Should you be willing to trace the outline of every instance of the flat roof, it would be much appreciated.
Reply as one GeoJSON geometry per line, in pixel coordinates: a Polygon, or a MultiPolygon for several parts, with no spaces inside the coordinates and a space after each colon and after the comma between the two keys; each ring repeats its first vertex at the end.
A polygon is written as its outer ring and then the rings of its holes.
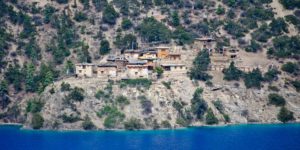
{"type": "Polygon", "coordinates": [[[96,64],[88,63],[79,63],[75,64],[75,66],[94,66],[96,64]]]}
{"type": "Polygon", "coordinates": [[[117,65],[113,63],[106,63],[104,64],[99,64],[96,66],[101,67],[117,67],[117,65]]]}
{"type": "Polygon", "coordinates": [[[183,64],[161,64],[161,66],[186,66],[183,64]]]}
{"type": "Polygon", "coordinates": [[[131,64],[145,64],[148,62],[145,60],[140,60],[132,59],[128,59],[128,63],[131,64]]]}
{"type": "Polygon", "coordinates": [[[211,37],[204,37],[200,38],[195,38],[195,40],[204,41],[210,40],[215,41],[215,39],[211,37]]]}

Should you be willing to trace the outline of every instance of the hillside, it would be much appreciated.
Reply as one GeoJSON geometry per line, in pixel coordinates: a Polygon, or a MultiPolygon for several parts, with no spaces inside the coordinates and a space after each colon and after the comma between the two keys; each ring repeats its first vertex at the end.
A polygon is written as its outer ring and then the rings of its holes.
{"type": "Polygon", "coordinates": [[[249,123],[254,122],[264,123],[300,121],[300,38],[299,34],[300,26],[300,5],[299,1],[281,0],[255,0],[251,1],[235,0],[111,0],[0,0],[0,66],[1,70],[0,99],[0,121],[4,123],[21,123],[30,128],[39,129],[127,129],[174,128],[192,125],[249,123]],[[150,49],[163,46],[170,48],[170,52],[180,54],[181,58],[180,63],[187,67],[187,74],[168,74],[166,69],[159,75],[158,67],[154,67],[154,73],[158,74],[156,79],[111,80],[96,77],[88,78],[76,77],[76,64],[82,63],[95,64],[105,63],[110,55],[123,56],[126,51],[150,49]],[[196,43],[208,37],[213,39],[214,43],[211,49],[196,43]],[[236,50],[238,55],[223,61],[225,51],[236,50]]]}

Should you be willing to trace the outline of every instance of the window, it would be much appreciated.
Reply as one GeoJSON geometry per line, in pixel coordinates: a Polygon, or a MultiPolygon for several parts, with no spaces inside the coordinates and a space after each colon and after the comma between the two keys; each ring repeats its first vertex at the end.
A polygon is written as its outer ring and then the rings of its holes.
{"type": "Polygon", "coordinates": [[[104,71],[101,71],[101,74],[104,74],[104,71]]]}
{"type": "Polygon", "coordinates": [[[135,75],[138,75],[138,72],[135,72],[135,75]]]}
{"type": "Polygon", "coordinates": [[[79,70],[79,73],[82,73],[82,70],[79,70]]]}
{"type": "Polygon", "coordinates": [[[82,66],[84,70],[86,67],[85,65],[82,66]]]}

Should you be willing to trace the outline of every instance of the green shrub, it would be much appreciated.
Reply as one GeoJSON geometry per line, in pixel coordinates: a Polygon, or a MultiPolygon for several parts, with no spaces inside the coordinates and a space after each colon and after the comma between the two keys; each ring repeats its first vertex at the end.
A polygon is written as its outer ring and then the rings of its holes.
{"type": "Polygon", "coordinates": [[[235,22],[230,20],[230,21],[227,22],[224,26],[224,30],[225,30],[230,34],[233,36],[235,36],[237,38],[244,36],[247,31],[248,33],[247,29],[246,29],[242,26],[239,24],[235,22]]]}
{"type": "Polygon", "coordinates": [[[223,114],[223,117],[226,123],[232,122],[231,121],[230,116],[227,114],[223,114]]]}
{"type": "Polygon", "coordinates": [[[279,2],[285,7],[283,8],[290,9],[300,8],[300,1],[296,0],[279,0],[279,2]]]}
{"type": "Polygon", "coordinates": [[[123,19],[121,24],[122,28],[122,29],[126,30],[130,29],[133,25],[134,24],[130,21],[132,20],[127,19],[123,19]]]}
{"type": "Polygon", "coordinates": [[[219,112],[223,114],[224,112],[224,107],[222,101],[221,102],[218,98],[218,100],[212,102],[213,104],[219,112]]]}
{"type": "Polygon", "coordinates": [[[193,62],[193,66],[190,71],[190,78],[198,80],[206,81],[212,78],[209,74],[206,73],[207,69],[208,70],[210,62],[210,59],[209,54],[207,50],[203,50],[199,52],[197,56],[194,60],[193,62]]]}
{"type": "Polygon", "coordinates": [[[275,19],[272,19],[272,22],[270,24],[270,30],[273,35],[276,36],[280,35],[284,33],[288,33],[289,32],[288,27],[288,26],[283,18],[279,18],[275,19]]]}
{"type": "Polygon", "coordinates": [[[286,123],[286,122],[295,120],[293,113],[294,112],[289,111],[287,108],[283,107],[281,107],[280,111],[277,115],[278,120],[284,123],[286,123]]]}
{"type": "Polygon", "coordinates": [[[115,98],[117,99],[115,99],[118,104],[122,106],[129,105],[130,103],[131,102],[127,99],[128,98],[122,95],[120,95],[115,98]]]}
{"type": "Polygon", "coordinates": [[[191,44],[193,41],[193,37],[192,33],[188,32],[186,29],[181,26],[180,26],[178,27],[177,27],[175,31],[173,33],[173,39],[175,39],[176,43],[180,45],[191,44]]]}
{"type": "Polygon", "coordinates": [[[86,21],[88,19],[87,16],[87,15],[80,11],[81,12],[76,11],[75,13],[74,20],[76,20],[78,22],[86,21]]]}
{"type": "Polygon", "coordinates": [[[32,117],[31,124],[32,128],[35,129],[41,129],[39,128],[43,127],[44,120],[42,116],[40,114],[36,113],[34,113],[32,117]]]}
{"type": "Polygon", "coordinates": [[[161,77],[164,72],[163,68],[161,67],[155,67],[154,70],[155,73],[156,71],[157,75],[158,78],[161,77]]]}
{"type": "Polygon", "coordinates": [[[269,85],[268,88],[268,89],[276,92],[280,91],[280,89],[278,87],[269,85]]]}
{"type": "Polygon", "coordinates": [[[83,101],[85,97],[84,96],[84,90],[82,88],[74,87],[76,88],[72,89],[68,96],[68,99],[70,100],[79,101],[77,102],[82,102],[83,101]]]}
{"type": "Polygon", "coordinates": [[[298,65],[296,63],[288,62],[286,64],[282,65],[281,69],[284,71],[292,74],[297,72],[299,69],[298,65]]]}
{"type": "Polygon", "coordinates": [[[300,90],[300,81],[298,80],[294,80],[296,81],[292,81],[291,83],[295,88],[297,91],[298,93],[300,90]]]}
{"type": "Polygon", "coordinates": [[[41,100],[33,99],[27,102],[26,112],[36,113],[41,111],[44,105],[44,104],[41,100]]]}
{"type": "Polygon", "coordinates": [[[284,106],[286,103],[285,99],[281,96],[275,93],[272,93],[268,95],[269,103],[277,106],[284,106]]]}
{"type": "Polygon", "coordinates": [[[230,81],[233,80],[237,80],[237,81],[242,77],[243,73],[243,72],[236,67],[235,68],[234,62],[231,62],[230,66],[228,67],[230,68],[226,68],[222,71],[224,74],[224,78],[222,79],[230,81]]]}
{"type": "Polygon", "coordinates": [[[100,46],[100,51],[99,51],[101,55],[104,55],[109,53],[111,49],[110,46],[109,41],[108,41],[104,39],[104,40],[101,41],[100,46]]]}
{"type": "Polygon", "coordinates": [[[260,42],[266,43],[272,36],[272,34],[269,28],[268,24],[264,23],[258,28],[258,29],[251,33],[252,39],[254,39],[260,42]]]}
{"type": "Polygon", "coordinates": [[[280,58],[298,58],[296,57],[300,55],[300,50],[299,52],[300,46],[300,37],[298,36],[292,36],[290,37],[285,35],[283,36],[276,37],[272,40],[273,44],[273,48],[272,51],[268,52],[269,55],[273,55],[280,58]]]}
{"type": "Polygon", "coordinates": [[[260,50],[261,50],[261,48],[260,44],[253,40],[252,39],[250,45],[245,48],[246,52],[254,52],[254,53],[260,50]]]}
{"type": "Polygon", "coordinates": [[[152,102],[145,97],[141,99],[140,98],[140,103],[143,109],[143,113],[148,115],[148,114],[152,113],[152,109],[153,105],[152,102]]]}
{"type": "Polygon", "coordinates": [[[264,80],[269,82],[276,81],[278,78],[278,74],[280,74],[280,72],[275,68],[269,68],[268,70],[264,75],[264,80]]]}
{"type": "Polygon", "coordinates": [[[137,29],[143,40],[147,42],[153,42],[157,41],[164,42],[168,42],[170,39],[171,35],[171,31],[162,23],[158,21],[153,17],[149,17],[151,18],[145,18],[140,25],[139,25],[137,29]]]}
{"type": "Polygon", "coordinates": [[[105,7],[103,12],[102,21],[105,23],[109,23],[107,24],[113,25],[117,22],[116,21],[119,16],[119,15],[114,8],[113,5],[106,5],[106,7],[105,7]]]}
{"type": "Polygon", "coordinates": [[[180,116],[176,118],[176,123],[181,126],[184,127],[186,127],[190,125],[190,122],[186,119],[180,116]]]}
{"type": "Polygon", "coordinates": [[[105,97],[105,95],[106,95],[104,91],[100,90],[98,90],[96,94],[95,93],[95,97],[98,99],[102,99],[101,98],[105,97]]]}
{"type": "Polygon", "coordinates": [[[224,8],[220,5],[218,5],[216,12],[217,15],[224,15],[225,13],[225,8],[224,8]]]}
{"type": "Polygon", "coordinates": [[[82,126],[84,130],[92,130],[96,128],[95,126],[88,115],[86,115],[83,122],[82,121],[82,126]]]}
{"type": "Polygon", "coordinates": [[[124,122],[124,128],[127,130],[139,130],[145,127],[144,126],[143,124],[142,124],[140,119],[132,118],[128,120],[129,121],[124,122]]]}
{"type": "Polygon", "coordinates": [[[172,128],[172,127],[169,121],[167,120],[165,120],[161,122],[162,129],[163,128],[172,128]]]}
{"type": "Polygon", "coordinates": [[[169,81],[167,82],[163,81],[162,83],[167,89],[171,89],[171,82],[169,81]]]}
{"type": "Polygon", "coordinates": [[[211,108],[208,109],[205,119],[206,117],[206,124],[210,125],[214,124],[218,124],[219,121],[218,120],[214,114],[211,108]]]}
{"type": "Polygon", "coordinates": [[[101,118],[105,116],[107,117],[104,120],[104,126],[107,128],[116,128],[117,126],[118,125],[124,120],[125,116],[124,114],[119,111],[117,107],[108,106],[104,106],[103,110],[102,108],[98,113],[97,111],[97,115],[100,119],[101,118]]]}
{"type": "Polygon", "coordinates": [[[122,80],[120,85],[124,86],[139,87],[143,87],[147,89],[149,89],[152,84],[152,81],[148,79],[142,78],[138,78],[140,79],[132,79],[122,80]]]}
{"type": "Polygon", "coordinates": [[[62,117],[63,122],[68,123],[73,123],[81,120],[81,118],[77,115],[72,115],[74,114],[68,115],[64,113],[61,117],[62,117]]]}
{"type": "Polygon", "coordinates": [[[71,89],[71,85],[68,83],[62,82],[61,85],[61,90],[62,92],[66,91],[70,91],[71,89]]]}
{"type": "Polygon", "coordinates": [[[206,111],[207,111],[208,107],[207,103],[206,102],[202,97],[202,95],[203,89],[197,88],[194,93],[193,97],[191,101],[191,109],[194,115],[196,115],[197,120],[198,119],[202,119],[203,116],[206,111]]]}
{"type": "Polygon", "coordinates": [[[261,87],[261,83],[263,80],[263,78],[260,70],[257,68],[250,72],[245,74],[244,81],[246,87],[249,88],[256,88],[260,89],[261,87]]]}

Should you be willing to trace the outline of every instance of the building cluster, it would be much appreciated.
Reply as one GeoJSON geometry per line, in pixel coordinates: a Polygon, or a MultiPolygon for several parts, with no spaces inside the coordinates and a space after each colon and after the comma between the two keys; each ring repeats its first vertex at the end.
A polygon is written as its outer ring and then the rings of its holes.
{"type": "Polygon", "coordinates": [[[241,63],[241,59],[239,59],[239,51],[237,48],[233,47],[222,47],[218,48],[217,45],[216,39],[215,39],[211,37],[205,37],[201,38],[196,38],[194,42],[194,47],[195,47],[200,50],[204,50],[205,49],[209,51],[211,61],[210,70],[215,71],[221,71],[229,66],[231,62],[235,62],[236,66],[241,70],[247,72],[248,72],[258,67],[259,68],[258,66],[248,66],[241,63]]]}
{"type": "Polygon", "coordinates": [[[154,47],[156,48],[151,48],[140,50],[124,50],[123,54],[117,55],[109,55],[107,58],[105,63],[96,64],[84,63],[76,64],[76,77],[95,77],[107,79],[124,79],[147,78],[155,78],[156,76],[155,70],[158,67],[162,68],[164,71],[163,75],[165,76],[177,74],[186,74],[187,69],[185,64],[183,64],[181,58],[181,54],[179,53],[172,52],[172,49],[169,47],[154,47]]]}

